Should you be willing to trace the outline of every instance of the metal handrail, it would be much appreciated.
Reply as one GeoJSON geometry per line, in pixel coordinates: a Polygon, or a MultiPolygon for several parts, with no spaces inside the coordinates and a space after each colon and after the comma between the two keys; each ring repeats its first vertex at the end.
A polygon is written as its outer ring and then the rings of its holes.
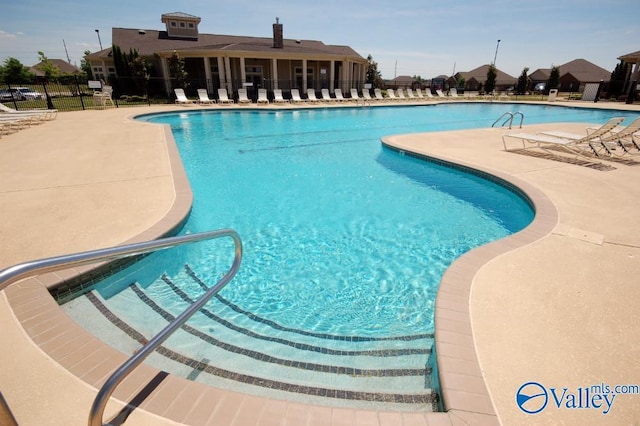
{"type": "Polygon", "coordinates": [[[242,244],[239,236],[236,231],[229,229],[211,231],[138,243],[37,260],[15,265],[0,271],[0,291],[12,284],[27,278],[72,267],[90,264],[102,261],[110,261],[170,248],[190,243],[225,237],[232,237],[235,247],[235,254],[233,262],[229,270],[221,279],[180,315],[176,318],[117,369],[110,376],[99,391],[90,410],[88,422],[89,426],[101,426],[104,412],[109,399],[116,387],[152,352],[169,337],[172,333],[183,325],[191,316],[201,308],[233,278],[239,268],[242,257],[242,244]]]}
{"type": "Polygon", "coordinates": [[[506,112],[501,115],[492,125],[491,127],[494,127],[496,123],[498,123],[503,117],[508,116],[508,118],[502,123],[501,127],[503,127],[508,121],[509,123],[509,127],[507,128],[511,129],[512,128],[512,124],[515,116],[519,115],[521,117],[519,127],[522,128],[523,121],[524,119],[524,115],[522,112],[518,111],[514,113],[510,112],[506,112]]]}

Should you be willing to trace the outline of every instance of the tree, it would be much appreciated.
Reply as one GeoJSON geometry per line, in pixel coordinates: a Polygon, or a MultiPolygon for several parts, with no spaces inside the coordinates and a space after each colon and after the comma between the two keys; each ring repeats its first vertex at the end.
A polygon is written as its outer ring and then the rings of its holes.
{"type": "Polygon", "coordinates": [[[623,94],[624,86],[625,81],[628,74],[628,64],[621,61],[615,68],[611,75],[607,96],[611,98],[617,98],[623,94]]]}
{"type": "Polygon", "coordinates": [[[45,80],[49,81],[54,79],[58,77],[61,71],[50,61],[48,59],[42,51],[38,51],[39,61],[40,61],[38,69],[44,73],[45,80]]]}
{"type": "Polygon", "coordinates": [[[81,68],[86,75],[89,80],[93,80],[93,77],[92,70],[90,62],[85,58],[92,53],[89,50],[85,50],[83,59],[81,61],[81,68]]]}
{"type": "Polygon", "coordinates": [[[490,64],[487,73],[487,79],[484,85],[485,94],[486,93],[490,93],[494,91],[495,89],[496,84],[497,72],[496,68],[494,64],[490,64]]]}
{"type": "Polygon", "coordinates": [[[133,77],[135,77],[135,82],[138,92],[146,91],[146,84],[149,78],[149,65],[145,59],[139,56],[130,59],[129,66],[133,77]]]}
{"type": "Polygon", "coordinates": [[[529,68],[525,67],[522,72],[518,79],[516,89],[517,94],[523,95],[527,91],[530,84],[530,79],[528,75],[529,68]]]}
{"type": "Polygon", "coordinates": [[[460,75],[458,79],[456,81],[456,85],[458,89],[465,89],[466,85],[466,79],[464,76],[460,75]]]}
{"type": "Polygon", "coordinates": [[[559,87],[560,72],[560,68],[556,66],[552,65],[551,71],[550,74],[545,90],[546,94],[548,94],[551,89],[558,89],[559,87]]]}
{"type": "Polygon", "coordinates": [[[175,87],[180,88],[186,89],[188,85],[186,81],[188,74],[185,69],[185,63],[184,59],[180,58],[176,51],[174,49],[172,56],[168,59],[169,73],[170,77],[175,80],[176,84],[175,87]]]}
{"type": "Polygon", "coordinates": [[[366,83],[371,84],[373,88],[382,88],[383,84],[383,80],[382,79],[381,74],[378,70],[378,66],[377,62],[373,61],[372,55],[368,55],[367,60],[366,83]]]}
{"type": "Polygon", "coordinates": [[[29,72],[27,67],[25,67],[17,58],[10,57],[5,60],[4,66],[0,67],[0,77],[3,83],[13,84],[26,83],[31,82],[33,78],[33,74],[29,72]]]}

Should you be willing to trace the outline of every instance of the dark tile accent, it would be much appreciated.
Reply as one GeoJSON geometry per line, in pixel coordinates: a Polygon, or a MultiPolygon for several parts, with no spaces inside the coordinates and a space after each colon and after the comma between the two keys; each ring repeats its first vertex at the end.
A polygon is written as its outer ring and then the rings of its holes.
{"type": "MultiPolygon", "coordinates": [[[[365,355],[379,357],[393,357],[405,355],[427,355],[431,353],[431,348],[419,348],[399,349],[350,351],[348,350],[336,350],[292,341],[281,338],[271,337],[259,334],[245,328],[240,327],[224,319],[203,307],[199,312],[220,324],[230,329],[255,339],[277,343],[292,347],[301,350],[311,351],[325,354],[347,356],[360,356],[365,355]]],[[[161,279],[183,300],[191,304],[196,301],[179,288],[164,274],[161,279]]]]}
{"type": "MultiPolygon", "coordinates": [[[[346,391],[286,383],[228,371],[185,356],[163,346],[159,346],[155,351],[162,355],[185,365],[197,365],[199,370],[212,375],[239,382],[282,391],[310,395],[316,395],[335,399],[340,398],[345,399],[378,402],[393,402],[403,404],[434,404],[434,395],[430,389],[426,389],[425,393],[413,394],[390,394],[356,391],[346,391]]],[[[115,315],[92,293],[87,293],[86,296],[93,304],[107,319],[133,339],[144,345],[147,341],[146,338],[115,315]]]]}

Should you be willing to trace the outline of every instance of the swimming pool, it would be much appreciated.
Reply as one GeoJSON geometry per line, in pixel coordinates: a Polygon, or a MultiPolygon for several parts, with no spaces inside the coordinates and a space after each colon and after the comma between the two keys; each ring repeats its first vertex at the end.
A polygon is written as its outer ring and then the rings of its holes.
{"type": "MultiPolygon", "coordinates": [[[[193,211],[182,233],[229,226],[239,231],[245,244],[245,258],[239,275],[193,324],[201,341],[216,339],[216,350],[192,342],[185,336],[176,336],[174,347],[189,348],[189,360],[214,360],[210,364],[242,376],[244,386],[253,387],[256,368],[244,358],[269,360],[258,376],[272,389],[282,382],[290,386],[276,391],[319,396],[322,390],[348,389],[358,401],[378,401],[390,395],[394,403],[429,402],[417,397],[426,391],[427,359],[431,349],[432,309],[439,279],[451,261],[472,248],[522,229],[532,218],[532,210],[516,193],[496,183],[450,168],[402,156],[380,147],[381,135],[451,128],[488,127],[506,108],[483,104],[479,106],[408,107],[332,110],[194,112],[146,117],[146,121],[170,123],[183,157],[195,195],[193,211]],[[240,347],[238,341],[251,338],[257,342],[240,347]],[[293,372],[283,368],[302,361],[293,372]],[[229,353],[240,355],[230,360],[229,353]]],[[[201,283],[211,283],[230,261],[224,248],[213,244],[206,247],[189,248],[178,254],[161,253],[147,260],[148,266],[134,273],[136,285],[131,287],[131,274],[120,275],[99,286],[96,294],[147,335],[159,328],[157,316],[165,318],[197,294],[201,283]],[[135,301],[150,299],[138,320],[130,308],[135,301]],[[158,269],[167,273],[158,279],[158,269]]],[[[527,121],[603,121],[588,110],[564,111],[555,107],[525,111],[527,121]]],[[[66,309],[79,317],[89,317],[87,309],[71,302],[66,309]]],[[[225,386],[221,381],[233,381],[230,375],[214,375],[214,385],[225,386]]]]}

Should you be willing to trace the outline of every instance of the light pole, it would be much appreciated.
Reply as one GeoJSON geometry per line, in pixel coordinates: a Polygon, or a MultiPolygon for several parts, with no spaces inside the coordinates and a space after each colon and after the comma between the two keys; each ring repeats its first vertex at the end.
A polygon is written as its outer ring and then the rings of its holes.
{"type": "Polygon", "coordinates": [[[498,51],[499,45],[501,41],[499,38],[497,41],[496,51],[495,52],[493,64],[495,67],[498,51]]]}
{"type": "Polygon", "coordinates": [[[103,49],[100,37],[99,30],[97,29],[95,29],[96,34],[97,32],[98,41],[99,39],[100,50],[104,50],[103,49]]]}

